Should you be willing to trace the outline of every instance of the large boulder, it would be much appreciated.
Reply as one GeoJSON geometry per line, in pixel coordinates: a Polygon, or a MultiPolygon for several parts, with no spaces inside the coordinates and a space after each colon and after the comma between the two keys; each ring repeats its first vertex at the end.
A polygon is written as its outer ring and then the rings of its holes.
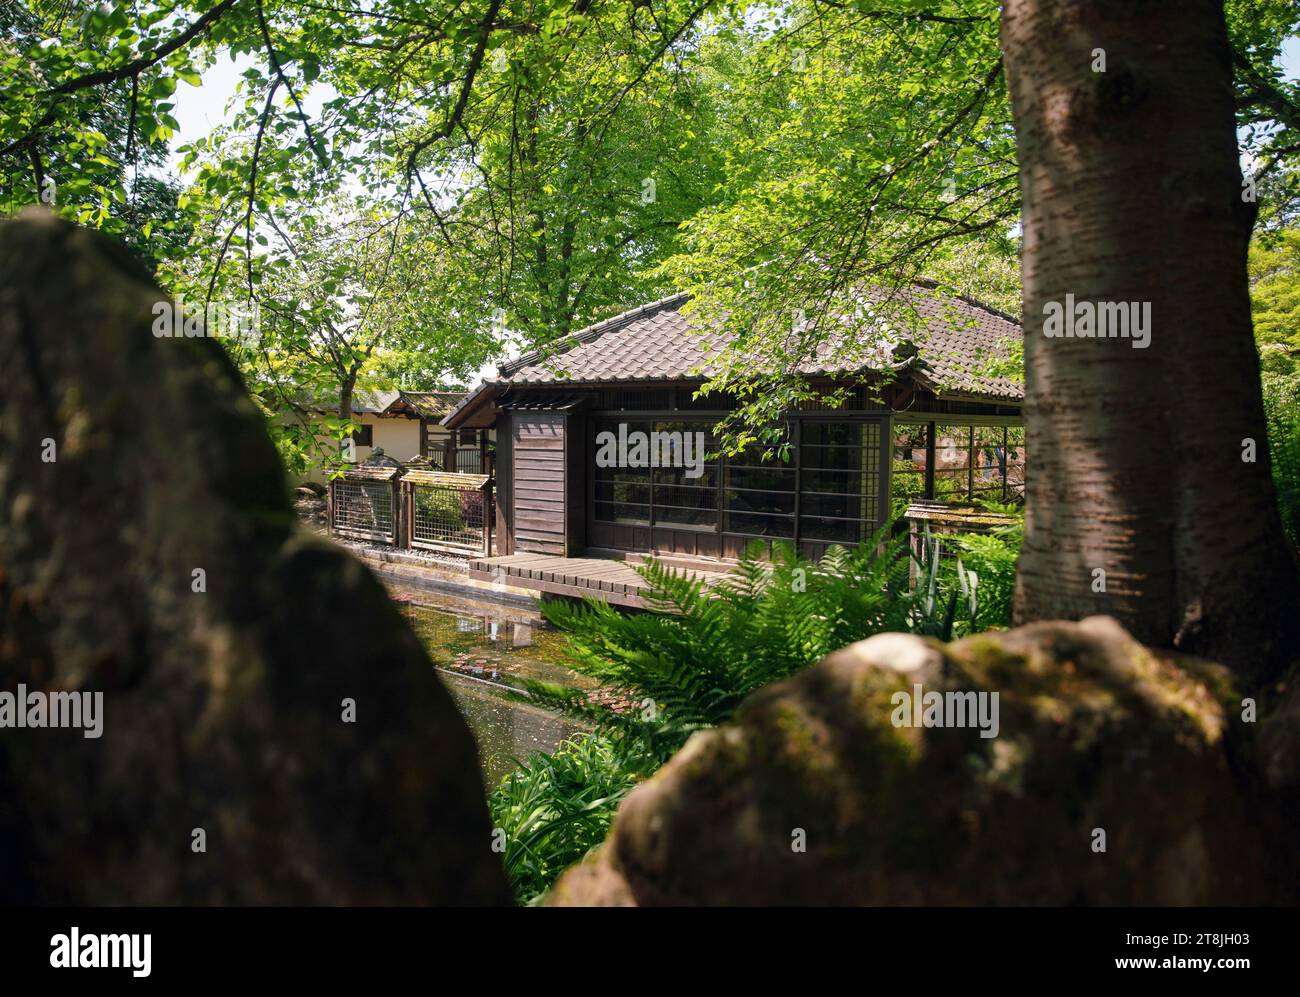
{"type": "MultiPolygon", "coordinates": [[[[793,679],[758,691],[742,705],[733,723],[696,735],[669,763],[625,801],[599,854],[565,874],[548,899],[551,904],[929,904],[1160,905],[1295,902],[1298,892],[1293,843],[1261,783],[1240,772],[1252,742],[1229,671],[1191,658],[1157,655],[1133,641],[1112,618],[1094,617],[1078,623],[1046,622],[944,645],[905,635],[881,635],[843,649],[793,679]],[[997,723],[978,726],[928,726],[898,695],[917,695],[924,705],[930,692],[998,693],[997,723]]],[[[976,699],[951,697],[974,717],[976,699]]],[[[985,698],[983,720],[992,720],[991,698],[985,698]]],[[[960,719],[955,709],[931,718],[960,719]]]]}
{"type": "Polygon", "coordinates": [[[297,528],[275,447],[220,345],[210,338],[159,338],[150,331],[160,292],[117,244],[37,211],[0,226],[0,512],[0,691],[103,693],[101,737],[70,729],[0,727],[0,902],[80,904],[381,904],[509,902],[508,888],[492,840],[473,739],[418,642],[367,570],[340,549],[297,528]]]}

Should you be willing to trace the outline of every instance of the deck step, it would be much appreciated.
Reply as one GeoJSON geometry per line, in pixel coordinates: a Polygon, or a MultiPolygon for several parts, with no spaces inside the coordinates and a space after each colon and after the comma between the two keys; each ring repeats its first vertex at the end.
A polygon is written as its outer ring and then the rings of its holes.
{"type": "MultiPolygon", "coordinates": [[[[532,554],[514,554],[479,558],[470,561],[469,568],[472,579],[487,581],[502,581],[554,595],[599,598],[612,604],[637,608],[644,608],[643,592],[648,587],[644,581],[626,562],[602,558],[569,558],[552,555],[532,554]]],[[[707,583],[716,573],[694,571],[707,583]]]]}

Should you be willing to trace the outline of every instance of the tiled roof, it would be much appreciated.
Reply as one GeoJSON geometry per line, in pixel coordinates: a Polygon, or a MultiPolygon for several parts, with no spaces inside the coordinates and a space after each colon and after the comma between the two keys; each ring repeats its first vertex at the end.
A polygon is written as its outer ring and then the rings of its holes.
{"type": "MultiPolygon", "coordinates": [[[[463,391],[413,392],[394,390],[373,391],[369,390],[358,390],[352,394],[351,409],[353,414],[412,418],[421,417],[440,420],[467,396],[463,391]]],[[[332,399],[325,397],[304,399],[303,404],[311,410],[334,413],[338,408],[337,395],[332,399]]]]}
{"type": "MultiPolygon", "coordinates": [[[[374,414],[378,415],[387,411],[391,405],[399,399],[400,393],[394,390],[386,391],[378,391],[358,390],[353,393],[351,399],[351,410],[354,415],[374,414]]],[[[311,411],[336,413],[338,408],[338,395],[312,395],[304,393],[297,397],[298,402],[311,411]]]]}
{"type": "Polygon", "coordinates": [[[688,319],[679,310],[689,299],[689,295],[680,293],[620,314],[593,325],[542,351],[531,353],[499,368],[501,378],[515,384],[574,382],[635,381],[689,378],[696,367],[709,359],[704,340],[689,333],[688,319]]]}
{"type": "Polygon", "coordinates": [[[463,391],[446,391],[420,392],[402,391],[399,398],[412,408],[418,415],[431,419],[440,419],[449,413],[467,394],[463,391]]]}
{"type": "Polygon", "coordinates": [[[355,391],[352,400],[352,408],[355,414],[381,414],[387,411],[398,398],[400,393],[392,390],[386,391],[355,391]]]}
{"type": "MultiPolygon", "coordinates": [[[[839,374],[907,367],[921,383],[943,394],[1021,400],[1024,386],[1012,379],[989,377],[980,372],[992,360],[1008,356],[1008,340],[1019,340],[1022,329],[1012,317],[968,298],[941,294],[930,285],[921,284],[903,291],[870,291],[854,304],[855,315],[840,320],[845,331],[818,346],[815,356],[799,365],[800,374],[839,374]],[[895,348],[889,357],[879,348],[881,325],[888,329],[895,348]],[[870,323],[874,334],[862,338],[863,348],[855,351],[855,331],[870,323]]],[[[690,296],[679,293],[595,324],[543,352],[532,353],[500,368],[501,379],[513,385],[655,381],[697,379],[708,374],[711,360],[729,339],[725,333],[693,333],[696,321],[680,311],[690,296]]]]}

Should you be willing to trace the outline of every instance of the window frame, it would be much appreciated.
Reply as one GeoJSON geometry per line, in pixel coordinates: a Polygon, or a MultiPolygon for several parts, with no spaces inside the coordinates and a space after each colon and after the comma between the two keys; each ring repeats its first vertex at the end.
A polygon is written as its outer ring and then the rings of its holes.
{"type": "Polygon", "coordinates": [[[717,423],[717,414],[596,411],[589,420],[589,459],[586,509],[590,522],[612,527],[632,527],[651,530],[650,549],[656,548],[653,530],[693,531],[723,538],[824,544],[861,542],[888,520],[890,476],[882,448],[892,425],[890,412],[848,413],[836,411],[798,413],[789,417],[792,442],[790,461],[721,458],[706,463],[707,471],[699,485],[667,468],[600,468],[595,464],[597,436],[604,431],[617,432],[619,424],[627,424],[628,432],[705,431],[707,447],[714,446],[711,429],[717,423]],[[806,467],[802,440],[805,426],[848,422],[856,428],[857,443],[808,444],[817,458],[838,451],[857,454],[857,466],[822,468],[821,463],[806,467]],[[648,490],[648,502],[620,502],[601,496],[617,472],[641,472],[624,484],[648,490]],[[803,499],[844,498],[862,510],[858,517],[803,511],[803,499]],[[809,487],[805,473],[841,475],[857,490],[838,492],[809,487]],[[734,508],[733,496],[780,495],[783,509],[734,508]],[[787,476],[789,487],[777,489],[744,483],[748,472],[787,476]],[[660,501],[661,494],[680,499],[686,494],[678,488],[712,495],[712,501],[698,506],[660,501]],[[857,540],[823,538],[837,523],[854,524],[857,540]],[[698,524],[661,517],[660,510],[677,511],[709,521],[698,524]],[[635,514],[616,519],[620,506],[635,514]],[[667,469],[669,480],[660,480],[667,469]]]}

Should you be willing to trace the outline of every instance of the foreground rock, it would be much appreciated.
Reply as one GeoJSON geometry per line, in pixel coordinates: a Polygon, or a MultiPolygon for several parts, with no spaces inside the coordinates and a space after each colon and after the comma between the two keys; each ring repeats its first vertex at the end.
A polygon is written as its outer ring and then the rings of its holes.
{"type": "Polygon", "coordinates": [[[0,225],[0,444],[0,690],[103,692],[102,737],[67,729],[0,728],[0,903],[139,904],[240,903],[486,903],[510,899],[491,836],[472,738],[418,643],[376,583],[353,558],[297,529],[276,452],[223,352],[214,340],[154,338],[151,308],[162,296],[115,245],[62,222],[32,215],[0,225]],[[355,723],[344,722],[345,700],[355,701],[355,723]]]}
{"type": "Polygon", "coordinates": [[[627,799],[599,856],[565,874],[548,899],[551,904],[1123,904],[1294,903],[1298,894],[1293,849],[1264,787],[1236,773],[1250,738],[1240,728],[1241,701],[1226,670],[1190,659],[1161,660],[1136,643],[1109,617],[1075,623],[1038,623],[1004,634],[979,635],[945,647],[908,636],[882,635],[844,649],[791,680],[760,691],[743,704],[734,724],[695,736],[669,764],[627,799]],[[913,693],[918,683],[924,691],[998,692],[997,736],[981,738],[979,728],[897,727],[901,692],[913,693]]]}

